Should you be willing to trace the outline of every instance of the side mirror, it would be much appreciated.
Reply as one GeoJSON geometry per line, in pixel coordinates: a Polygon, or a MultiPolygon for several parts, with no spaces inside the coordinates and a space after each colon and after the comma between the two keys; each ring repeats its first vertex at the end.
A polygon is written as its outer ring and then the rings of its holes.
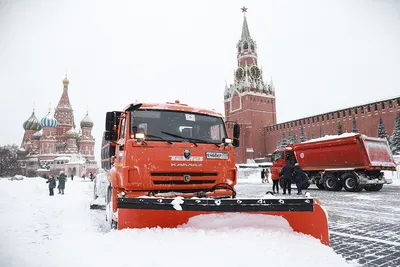
{"type": "Polygon", "coordinates": [[[235,147],[239,147],[240,144],[239,139],[234,138],[233,141],[232,145],[235,147]]]}
{"type": "Polygon", "coordinates": [[[235,123],[234,125],[233,132],[233,136],[236,140],[237,139],[240,137],[240,128],[239,124],[235,123]]]}
{"type": "Polygon", "coordinates": [[[111,112],[107,112],[106,115],[105,127],[106,131],[117,131],[119,124],[119,120],[122,113],[122,112],[117,111],[113,111],[111,112]]]}
{"type": "Polygon", "coordinates": [[[104,139],[107,141],[116,141],[118,136],[117,132],[115,131],[105,131],[104,134],[104,139]]]}

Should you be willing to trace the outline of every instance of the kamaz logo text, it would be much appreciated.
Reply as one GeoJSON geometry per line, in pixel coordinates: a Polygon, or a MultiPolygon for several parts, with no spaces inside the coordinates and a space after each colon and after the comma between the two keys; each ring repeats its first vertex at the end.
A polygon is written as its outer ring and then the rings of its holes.
{"type": "Polygon", "coordinates": [[[193,156],[188,159],[187,159],[183,156],[169,156],[171,159],[171,161],[203,161],[203,157],[201,156],[193,156]]]}
{"type": "Polygon", "coordinates": [[[174,167],[201,167],[202,165],[200,162],[199,164],[193,163],[171,163],[171,166],[174,167]]]}

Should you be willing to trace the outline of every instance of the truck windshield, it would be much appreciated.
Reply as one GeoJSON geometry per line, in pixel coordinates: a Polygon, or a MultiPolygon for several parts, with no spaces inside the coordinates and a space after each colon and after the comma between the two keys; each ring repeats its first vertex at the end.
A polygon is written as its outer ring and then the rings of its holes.
{"type": "Polygon", "coordinates": [[[224,123],[222,118],[194,113],[190,113],[174,111],[158,110],[138,110],[131,113],[131,133],[141,132],[146,134],[146,140],[157,141],[170,141],[175,142],[194,141],[197,143],[213,143],[217,144],[222,142],[222,139],[226,137],[226,132],[224,123]]]}

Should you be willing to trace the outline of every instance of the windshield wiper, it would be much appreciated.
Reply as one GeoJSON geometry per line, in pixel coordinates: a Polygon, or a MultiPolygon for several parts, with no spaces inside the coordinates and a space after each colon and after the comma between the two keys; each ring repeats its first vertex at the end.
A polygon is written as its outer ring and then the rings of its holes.
{"type": "Polygon", "coordinates": [[[196,147],[198,146],[197,143],[193,141],[193,139],[186,137],[185,137],[171,133],[166,132],[162,131],[161,132],[161,133],[172,136],[173,137],[174,137],[187,140],[191,143],[193,143],[196,147]]]}
{"type": "Polygon", "coordinates": [[[165,141],[172,145],[173,145],[172,141],[167,140],[162,137],[153,135],[145,135],[148,137],[153,138],[157,138],[161,140],[165,141]]]}

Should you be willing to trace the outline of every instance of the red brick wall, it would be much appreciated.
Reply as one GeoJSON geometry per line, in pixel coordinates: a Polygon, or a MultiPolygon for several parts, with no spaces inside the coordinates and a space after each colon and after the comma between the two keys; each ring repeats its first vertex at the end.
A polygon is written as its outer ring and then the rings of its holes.
{"type": "Polygon", "coordinates": [[[308,140],[312,138],[312,132],[315,138],[319,138],[320,126],[322,129],[322,134],[337,135],[338,125],[339,121],[342,125],[343,132],[351,132],[353,125],[353,117],[354,115],[359,132],[369,136],[376,137],[380,116],[382,119],[386,130],[389,136],[393,133],[393,130],[396,114],[400,104],[400,98],[396,98],[367,104],[327,113],[288,122],[267,126],[264,128],[265,138],[265,147],[264,151],[266,154],[271,153],[276,149],[277,141],[282,139],[282,135],[284,132],[287,139],[289,132],[296,132],[298,141],[300,137],[300,123],[302,123],[308,140]],[[392,106],[391,108],[388,101],[392,101],[392,106]],[[382,109],[382,101],[384,104],[384,109],[382,109]],[[332,113],[334,113],[334,119],[332,119],[332,113]],[[376,106],[378,110],[374,110],[376,106]],[[362,109],[364,109],[364,113],[362,113],[362,109]],[[351,114],[349,114],[349,110],[351,110],[351,114]],[[355,114],[355,110],[357,110],[357,114],[355,114]],[[330,119],[326,119],[328,115],[330,119]],[[368,112],[368,106],[370,107],[368,112]],[[338,118],[338,112],[340,116],[338,118]]]}

